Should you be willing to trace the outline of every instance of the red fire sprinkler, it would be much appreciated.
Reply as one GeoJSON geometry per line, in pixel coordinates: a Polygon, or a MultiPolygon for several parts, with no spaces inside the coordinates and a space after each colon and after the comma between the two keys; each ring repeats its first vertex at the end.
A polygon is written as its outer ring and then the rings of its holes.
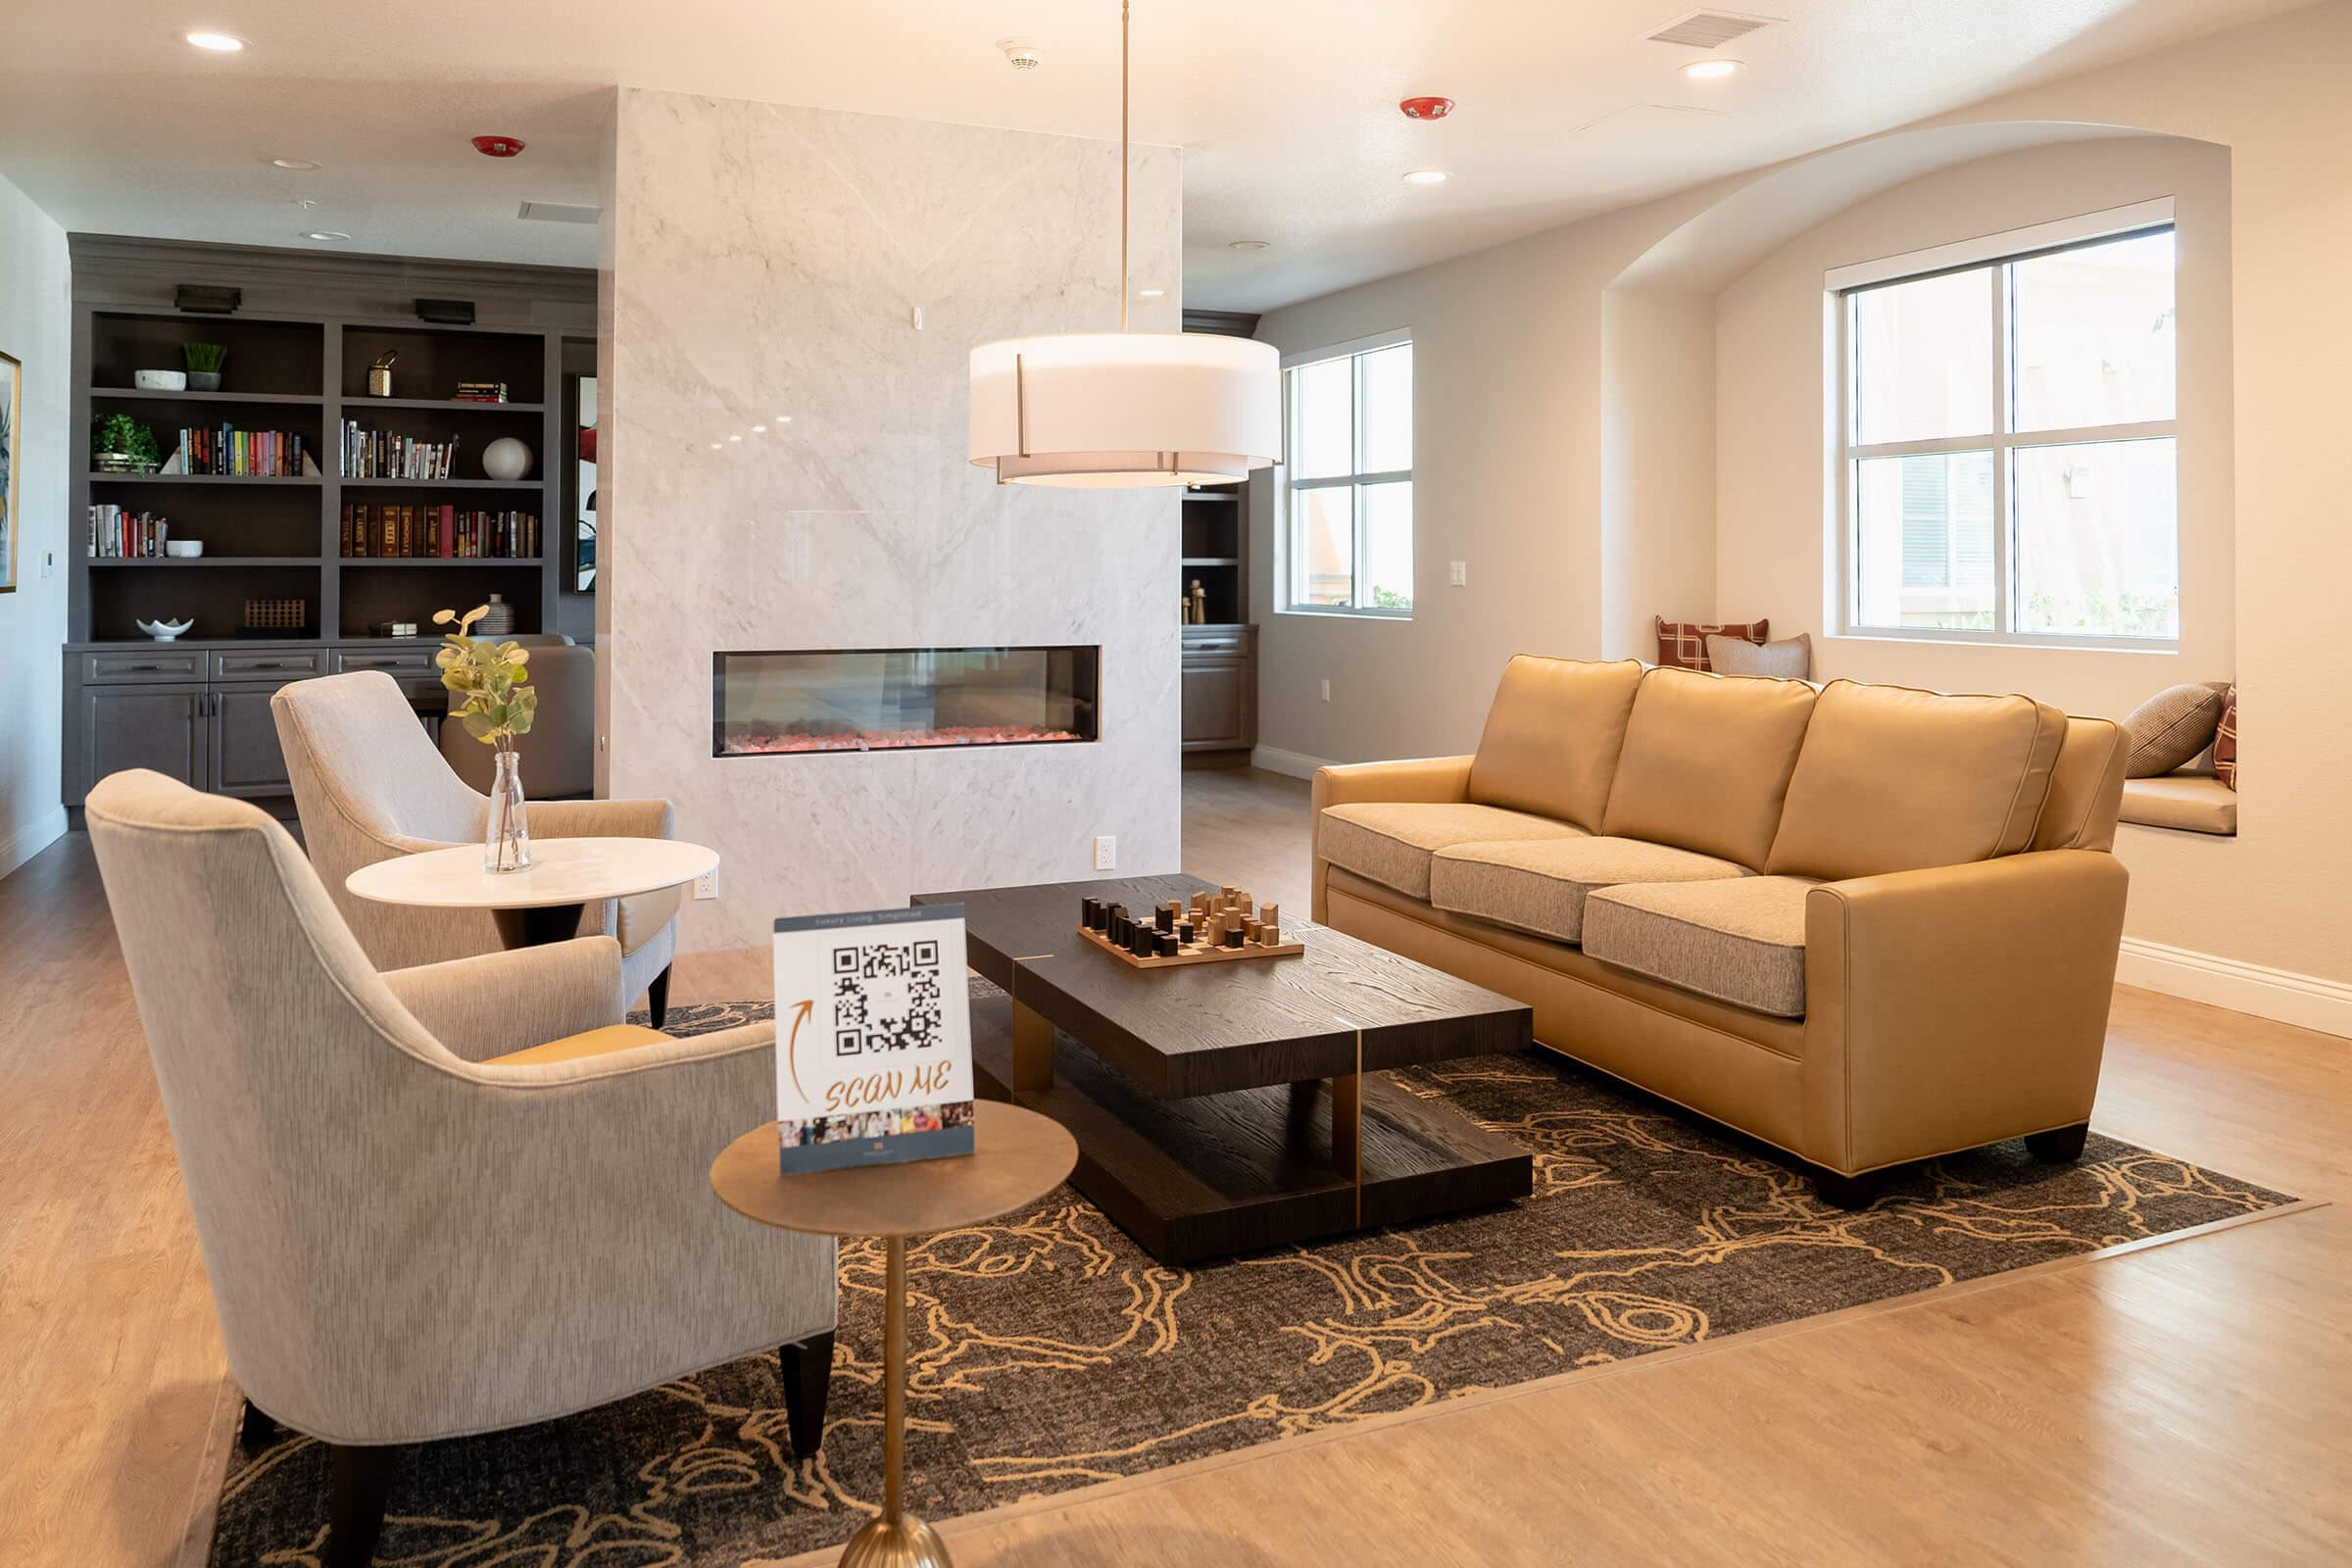
{"type": "Polygon", "coordinates": [[[518,137],[500,135],[478,135],[471,138],[471,145],[481,154],[495,158],[512,158],[524,151],[525,143],[518,137]]]}
{"type": "Polygon", "coordinates": [[[1420,121],[1434,121],[1446,118],[1455,107],[1453,100],[1446,97],[1431,95],[1411,97],[1401,100],[1398,106],[1401,113],[1409,119],[1420,121]]]}

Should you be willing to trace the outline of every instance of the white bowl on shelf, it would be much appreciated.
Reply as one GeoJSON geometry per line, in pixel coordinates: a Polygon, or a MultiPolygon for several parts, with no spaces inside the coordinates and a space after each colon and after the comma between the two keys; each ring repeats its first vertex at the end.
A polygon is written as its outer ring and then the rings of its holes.
{"type": "Polygon", "coordinates": [[[175,559],[194,559],[202,557],[204,553],[204,543],[200,540],[167,540],[165,547],[166,556],[175,559]]]}
{"type": "Polygon", "coordinates": [[[183,370],[156,369],[139,369],[134,372],[134,385],[136,389],[172,392],[185,391],[187,384],[187,373],[183,370]]]}
{"type": "Polygon", "coordinates": [[[138,618],[134,623],[138,629],[158,642],[171,642],[187,632],[194,624],[193,618],[183,618],[176,621],[152,621],[138,618]]]}

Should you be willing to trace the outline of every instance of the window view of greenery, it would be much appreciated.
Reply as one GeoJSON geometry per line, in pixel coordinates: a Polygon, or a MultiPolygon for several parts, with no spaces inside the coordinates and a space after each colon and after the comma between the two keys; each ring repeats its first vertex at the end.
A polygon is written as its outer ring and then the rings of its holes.
{"type": "Polygon", "coordinates": [[[1853,625],[2004,635],[2178,639],[2180,631],[2175,360],[2174,234],[2170,228],[1854,292],[1847,297],[1850,366],[1846,449],[1851,493],[1853,625]]]}
{"type": "Polygon", "coordinates": [[[1412,347],[1406,341],[1293,367],[1286,374],[1290,462],[1286,469],[1288,608],[1322,612],[1408,615],[1413,604],[1412,497],[1412,347]]]}

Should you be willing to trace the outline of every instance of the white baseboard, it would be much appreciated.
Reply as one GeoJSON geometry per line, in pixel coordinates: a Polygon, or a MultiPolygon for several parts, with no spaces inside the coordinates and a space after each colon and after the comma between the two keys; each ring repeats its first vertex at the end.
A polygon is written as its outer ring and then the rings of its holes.
{"type": "Polygon", "coordinates": [[[1252,766],[1293,777],[1310,780],[1317,769],[1334,764],[1329,760],[1261,745],[1251,749],[1250,761],[1252,766]]]}
{"type": "Polygon", "coordinates": [[[68,829],[68,818],[63,805],[55,805],[44,814],[0,843],[0,877],[5,877],[65,834],[68,829]]]}
{"type": "Polygon", "coordinates": [[[2121,943],[2117,981],[2334,1035],[2352,1038],[2352,984],[2312,976],[2127,936],[2121,943]]]}

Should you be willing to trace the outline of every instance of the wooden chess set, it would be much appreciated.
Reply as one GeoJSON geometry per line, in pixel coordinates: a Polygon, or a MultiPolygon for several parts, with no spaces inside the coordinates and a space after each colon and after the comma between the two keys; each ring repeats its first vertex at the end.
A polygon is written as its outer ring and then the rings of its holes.
{"type": "Polygon", "coordinates": [[[1083,897],[1078,934],[1136,968],[1156,968],[1195,963],[1274,957],[1303,954],[1304,945],[1282,939],[1279,906],[1255,906],[1247,891],[1228,886],[1215,893],[1195,893],[1189,902],[1169,899],[1146,914],[1131,913],[1123,904],[1083,897]]]}

